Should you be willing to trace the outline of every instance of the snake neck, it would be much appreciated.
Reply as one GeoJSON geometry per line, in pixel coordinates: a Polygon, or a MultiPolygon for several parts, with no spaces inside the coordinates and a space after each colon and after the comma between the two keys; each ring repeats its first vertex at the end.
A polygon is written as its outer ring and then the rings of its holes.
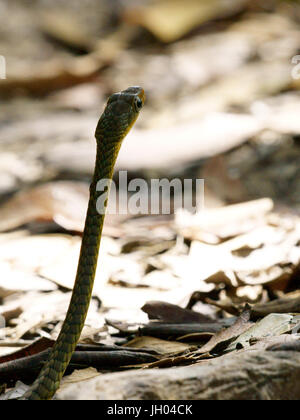
{"type": "Polygon", "coordinates": [[[29,400],[51,399],[59,387],[60,382],[70,361],[79,339],[84,325],[88,310],[92,292],[97,265],[98,256],[102,231],[105,215],[107,200],[97,200],[102,197],[103,191],[97,191],[97,185],[99,181],[104,180],[111,181],[116,160],[121,144],[118,142],[106,142],[105,139],[97,138],[97,153],[95,169],[93,179],[90,188],[90,196],[82,242],[76,278],[71,300],[67,314],[59,336],[51,352],[50,358],[45,364],[36,380],[29,390],[23,398],[29,400]],[[99,202],[104,204],[99,208],[99,202]]]}

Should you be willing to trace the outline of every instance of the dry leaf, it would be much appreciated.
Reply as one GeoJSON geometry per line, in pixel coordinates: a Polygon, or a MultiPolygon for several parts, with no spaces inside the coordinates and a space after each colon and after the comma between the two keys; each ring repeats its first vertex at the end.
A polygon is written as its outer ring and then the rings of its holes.
{"type": "Polygon", "coordinates": [[[162,41],[167,42],[171,42],[176,40],[184,35],[196,27],[210,20],[234,14],[243,9],[248,1],[242,0],[235,1],[213,0],[207,2],[204,0],[186,0],[184,4],[181,0],[164,0],[156,1],[149,5],[133,9],[128,9],[125,15],[126,19],[131,22],[143,25],[162,41]]]}
{"type": "Polygon", "coordinates": [[[180,353],[190,349],[191,346],[173,341],[162,340],[154,337],[142,336],[144,337],[137,337],[132,340],[128,343],[126,343],[126,347],[129,347],[148,350],[153,350],[162,355],[180,353]]]}
{"type": "Polygon", "coordinates": [[[292,330],[293,326],[292,322],[294,317],[288,314],[271,314],[259,321],[245,332],[243,333],[226,348],[226,352],[232,351],[238,348],[248,348],[251,344],[251,340],[256,339],[281,335],[286,333],[292,330]]]}
{"type": "Polygon", "coordinates": [[[212,322],[212,319],[200,313],[185,309],[175,305],[165,302],[152,301],[146,303],[141,309],[148,314],[149,319],[154,320],[158,320],[161,322],[172,323],[197,323],[212,322]]]}

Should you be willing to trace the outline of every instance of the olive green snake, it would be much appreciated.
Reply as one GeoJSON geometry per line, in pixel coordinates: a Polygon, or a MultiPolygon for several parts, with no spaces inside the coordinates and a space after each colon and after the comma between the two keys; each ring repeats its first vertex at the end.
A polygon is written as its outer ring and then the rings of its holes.
{"type": "Polygon", "coordinates": [[[22,398],[26,400],[48,400],[52,398],[59,387],[63,376],[78,342],[84,325],[91,298],[95,275],[104,220],[107,200],[103,203],[104,209],[97,209],[97,201],[101,193],[97,189],[98,182],[103,179],[112,180],[115,163],[123,140],[134,124],[144,104],[145,98],[144,90],[139,87],[130,87],[124,91],[114,94],[109,98],[104,111],[98,123],[96,130],[97,151],[94,175],[90,188],[90,196],[82,242],[76,278],[68,311],[59,336],[51,351],[48,361],[44,365],[36,380],[22,398]]]}

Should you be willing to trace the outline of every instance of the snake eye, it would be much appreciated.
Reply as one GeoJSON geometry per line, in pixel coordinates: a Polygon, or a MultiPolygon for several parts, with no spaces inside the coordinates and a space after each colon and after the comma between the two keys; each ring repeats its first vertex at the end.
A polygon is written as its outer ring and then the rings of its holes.
{"type": "Polygon", "coordinates": [[[141,99],[138,97],[136,97],[135,100],[135,106],[137,111],[141,110],[142,106],[143,108],[143,103],[141,99]]]}

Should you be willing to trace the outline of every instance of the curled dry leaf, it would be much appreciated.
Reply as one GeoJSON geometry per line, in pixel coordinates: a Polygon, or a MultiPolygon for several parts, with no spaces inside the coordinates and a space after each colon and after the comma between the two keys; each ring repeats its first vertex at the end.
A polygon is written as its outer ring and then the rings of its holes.
{"type": "Polygon", "coordinates": [[[157,353],[162,355],[180,353],[189,350],[191,346],[187,344],[179,343],[175,341],[164,340],[153,337],[144,336],[142,337],[137,337],[130,341],[131,342],[126,343],[126,347],[130,347],[134,348],[143,349],[147,352],[147,350],[155,350],[157,353]]]}
{"type": "Polygon", "coordinates": [[[141,309],[148,314],[149,319],[153,320],[155,319],[161,322],[172,323],[170,322],[177,323],[199,323],[212,322],[212,319],[206,316],[196,312],[186,309],[184,309],[176,305],[165,302],[151,301],[153,302],[147,302],[141,309]]]}

